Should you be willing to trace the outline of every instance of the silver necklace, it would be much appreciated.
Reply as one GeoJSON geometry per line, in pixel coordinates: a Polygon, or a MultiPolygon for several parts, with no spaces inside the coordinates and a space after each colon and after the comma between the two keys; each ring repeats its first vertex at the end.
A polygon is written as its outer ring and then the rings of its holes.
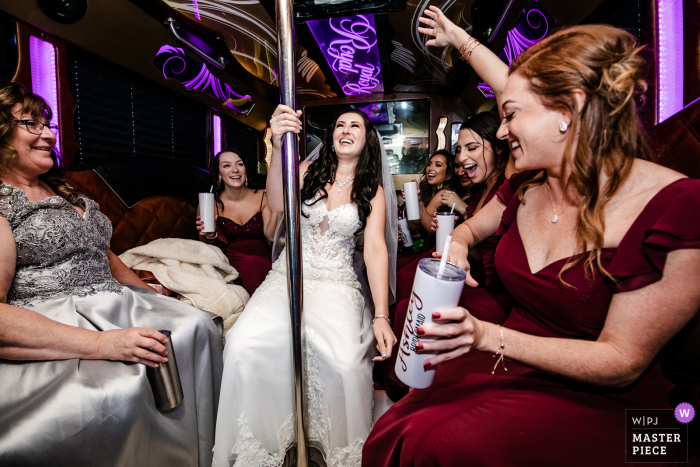
{"type": "Polygon", "coordinates": [[[335,181],[338,185],[338,193],[340,193],[342,188],[353,180],[354,180],[355,177],[353,177],[351,178],[345,182],[341,183],[336,179],[335,181]]]}
{"type": "MultiPolygon", "coordinates": [[[[548,182],[545,182],[545,183],[547,187],[551,205],[554,213],[553,217],[551,218],[551,222],[553,223],[557,223],[559,219],[558,215],[557,214],[553,203],[553,199],[551,195],[551,191],[548,182]]],[[[570,205],[571,204],[566,204],[568,205],[559,213],[562,214],[570,205]]]]}

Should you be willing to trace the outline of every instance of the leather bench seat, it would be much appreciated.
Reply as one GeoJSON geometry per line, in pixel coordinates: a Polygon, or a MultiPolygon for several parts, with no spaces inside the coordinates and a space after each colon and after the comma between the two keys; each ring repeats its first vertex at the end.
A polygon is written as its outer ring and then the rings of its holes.
{"type": "Polygon", "coordinates": [[[126,205],[94,170],[69,172],[67,179],[70,184],[98,203],[102,212],[109,218],[113,226],[113,235],[111,241],[111,250],[118,255],[134,247],[143,245],[160,238],[174,238],[197,239],[198,235],[195,223],[197,208],[182,198],[171,196],[155,196],[147,198],[130,207],[126,205]]]}

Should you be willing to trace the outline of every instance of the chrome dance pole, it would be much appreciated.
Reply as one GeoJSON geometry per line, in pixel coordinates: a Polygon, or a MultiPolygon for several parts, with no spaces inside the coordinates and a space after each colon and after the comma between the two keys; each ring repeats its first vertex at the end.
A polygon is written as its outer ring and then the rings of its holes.
{"type": "MultiPolygon", "coordinates": [[[[282,151],[285,217],[286,229],[287,280],[291,319],[291,345],[294,400],[293,412],[296,437],[296,467],[309,467],[304,397],[303,358],[304,333],[302,323],[303,290],[302,285],[302,258],[300,222],[300,204],[298,158],[298,139],[296,133],[285,133],[282,151]]],[[[278,81],[281,103],[295,110],[297,109],[296,94],[296,70],[294,17],[292,0],[276,0],[276,16],[278,43],[279,71],[278,81]]]]}

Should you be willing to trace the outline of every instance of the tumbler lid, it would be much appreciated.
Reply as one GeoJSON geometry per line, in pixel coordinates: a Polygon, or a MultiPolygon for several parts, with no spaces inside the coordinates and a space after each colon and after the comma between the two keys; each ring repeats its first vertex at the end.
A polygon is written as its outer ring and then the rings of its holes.
{"type": "Polygon", "coordinates": [[[454,282],[466,280],[466,271],[451,263],[447,263],[442,274],[438,275],[438,272],[440,264],[440,259],[434,258],[425,258],[420,261],[418,267],[425,273],[439,280],[454,282]]]}

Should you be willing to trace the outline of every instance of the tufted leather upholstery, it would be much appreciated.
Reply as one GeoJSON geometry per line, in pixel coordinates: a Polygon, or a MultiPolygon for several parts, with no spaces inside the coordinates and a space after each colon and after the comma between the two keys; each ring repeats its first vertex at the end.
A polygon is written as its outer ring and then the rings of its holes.
{"type": "Polygon", "coordinates": [[[658,163],[678,171],[692,178],[700,178],[700,101],[697,101],[682,111],[653,128],[649,135],[658,155],[658,163]]]}
{"type": "Polygon", "coordinates": [[[196,208],[186,201],[180,198],[172,196],[155,196],[144,199],[130,208],[125,205],[94,170],[69,173],[68,178],[69,183],[90,198],[98,202],[101,210],[111,221],[114,229],[111,244],[111,250],[118,255],[131,248],[142,245],[159,238],[173,238],[198,239],[195,223],[196,208]]]}

